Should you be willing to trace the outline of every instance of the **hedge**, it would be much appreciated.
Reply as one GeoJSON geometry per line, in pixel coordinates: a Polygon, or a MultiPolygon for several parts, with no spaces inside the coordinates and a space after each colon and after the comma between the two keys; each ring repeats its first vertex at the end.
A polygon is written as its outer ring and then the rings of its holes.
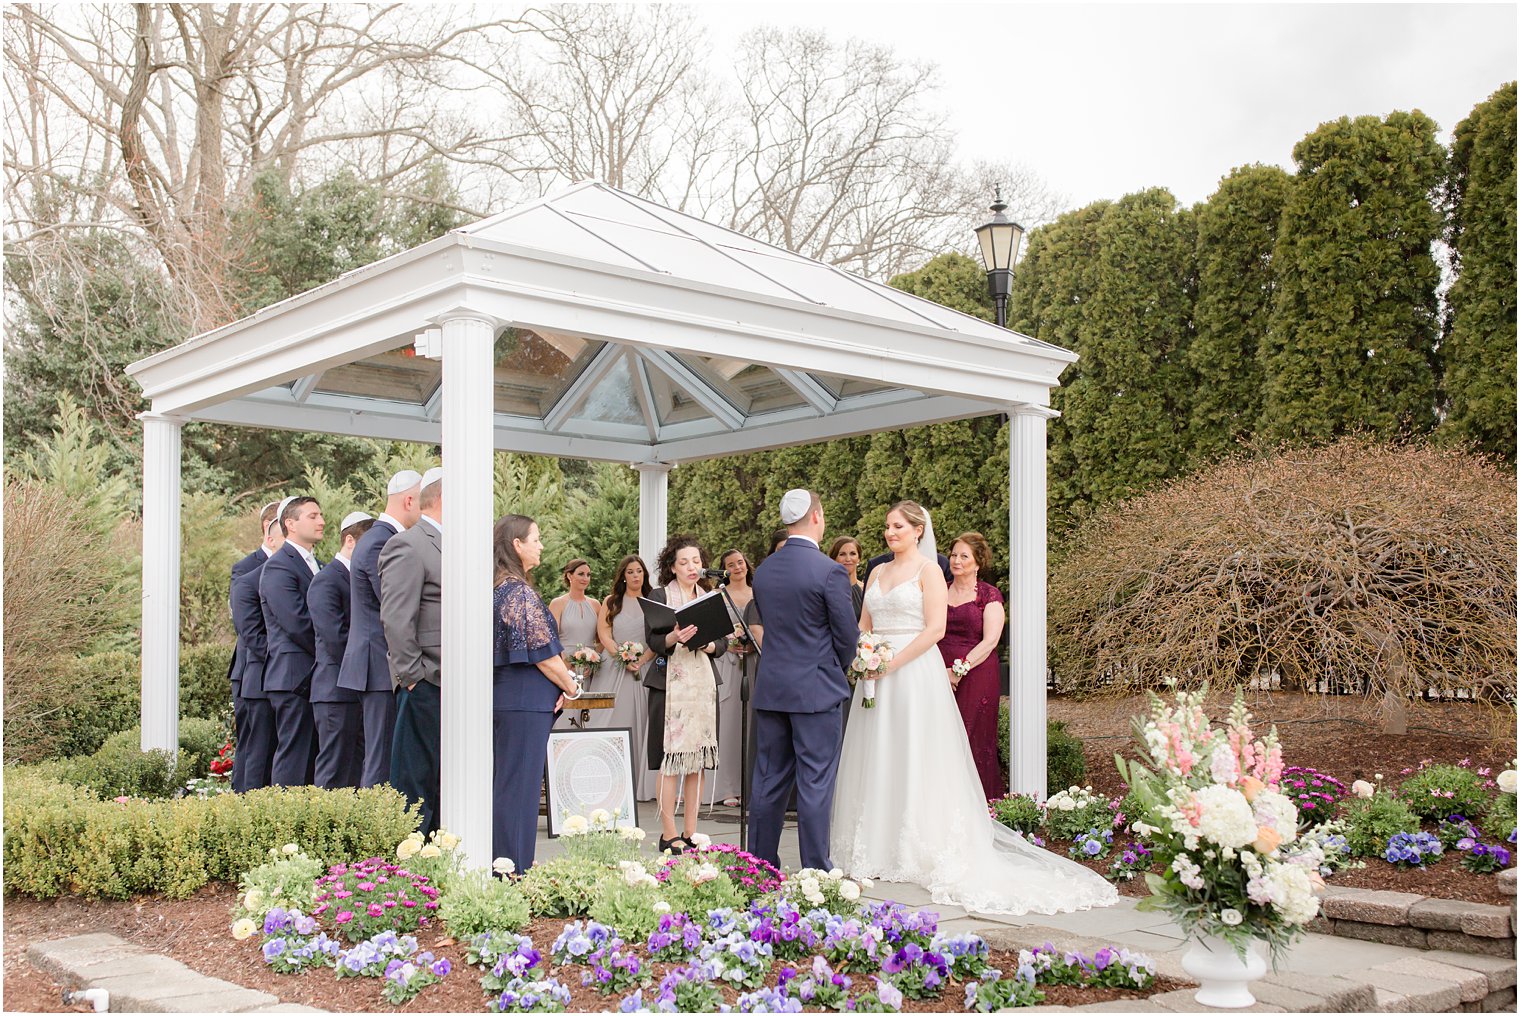
{"type": "Polygon", "coordinates": [[[266,860],[269,848],[293,842],[326,864],[362,857],[391,855],[402,838],[417,828],[418,814],[397,791],[385,786],[358,790],[324,790],[312,787],[270,788],[249,793],[166,800],[103,801],[90,790],[65,783],[33,768],[8,768],[4,788],[4,890],[41,898],[69,895],[123,899],[143,892],[184,899],[211,881],[235,883],[241,873],[266,860]]]}
{"type": "MultiPolygon", "coordinates": [[[[1067,732],[1062,721],[1050,720],[1047,724],[1047,794],[1053,794],[1083,782],[1086,770],[1084,748],[1081,739],[1067,732]]],[[[999,707],[998,748],[1001,767],[1006,784],[1010,771],[1010,741],[1011,709],[1008,701],[1004,699],[999,707]]]]}

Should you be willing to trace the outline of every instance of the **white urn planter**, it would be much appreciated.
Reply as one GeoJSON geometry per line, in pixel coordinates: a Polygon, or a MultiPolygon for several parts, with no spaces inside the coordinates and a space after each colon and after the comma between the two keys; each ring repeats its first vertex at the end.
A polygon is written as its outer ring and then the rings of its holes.
{"type": "Polygon", "coordinates": [[[1261,943],[1252,939],[1243,959],[1226,939],[1211,935],[1204,935],[1192,941],[1182,960],[1183,969],[1198,981],[1200,986],[1194,997],[1202,1005],[1217,1008],[1246,1008],[1256,1003],[1250,989],[1250,982],[1262,978],[1268,966],[1260,953],[1261,943]]]}

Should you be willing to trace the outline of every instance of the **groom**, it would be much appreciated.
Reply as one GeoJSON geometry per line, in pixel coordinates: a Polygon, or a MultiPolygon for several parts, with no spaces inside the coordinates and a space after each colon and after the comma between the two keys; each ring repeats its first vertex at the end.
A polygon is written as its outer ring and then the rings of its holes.
{"type": "Polygon", "coordinates": [[[780,515],[789,535],[787,541],[760,565],[753,580],[755,604],[766,628],[753,696],[756,754],[751,792],[750,847],[756,855],[779,867],[778,850],[786,803],[795,784],[801,865],[830,871],[829,827],[840,748],[843,704],[850,694],[845,672],[856,653],[858,630],[846,571],[819,551],[826,520],[817,494],[793,488],[781,500],[780,515]]]}

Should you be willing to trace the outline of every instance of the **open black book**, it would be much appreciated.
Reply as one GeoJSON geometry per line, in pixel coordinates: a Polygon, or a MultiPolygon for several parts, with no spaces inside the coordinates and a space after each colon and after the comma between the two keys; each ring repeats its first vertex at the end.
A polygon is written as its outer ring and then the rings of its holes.
{"type": "Polygon", "coordinates": [[[672,608],[664,603],[640,597],[639,601],[652,628],[663,629],[696,625],[698,631],[686,645],[693,650],[710,642],[725,640],[734,631],[734,625],[720,590],[713,590],[678,608],[672,608]]]}

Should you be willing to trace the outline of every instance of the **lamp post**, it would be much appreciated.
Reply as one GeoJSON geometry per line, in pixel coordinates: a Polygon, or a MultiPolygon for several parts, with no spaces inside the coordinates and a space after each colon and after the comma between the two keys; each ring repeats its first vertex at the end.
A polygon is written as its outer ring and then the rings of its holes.
{"type": "Polygon", "coordinates": [[[1000,186],[995,192],[995,200],[990,209],[994,216],[987,222],[975,229],[979,242],[988,280],[989,292],[995,303],[997,324],[1001,327],[1007,326],[1007,304],[1011,289],[1012,271],[1025,229],[1004,214],[1007,204],[1001,199],[1000,186]]]}

